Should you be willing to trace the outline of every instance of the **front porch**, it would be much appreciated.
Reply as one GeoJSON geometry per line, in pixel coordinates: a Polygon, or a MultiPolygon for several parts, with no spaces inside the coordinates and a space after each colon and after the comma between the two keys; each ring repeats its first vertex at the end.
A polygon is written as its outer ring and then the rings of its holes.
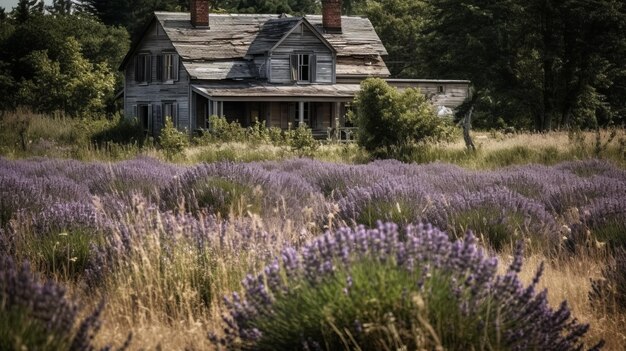
{"type": "Polygon", "coordinates": [[[212,88],[194,86],[192,92],[191,110],[192,130],[210,129],[208,116],[215,115],[226,118],[229,122],[236,121],[243,127],[249,127],[257,120],[265,123],[268,128],[275,127],[285,130],[289,128],[295,128],[302,124],[310,127],[315,138],[322,139],[334,139],[343,141],[352,140],[355,134],[353,129],[346,116],[350,103],[353,99],[355,91],[344,91],[339,94],[335,91],[315,95],[315,92],[321,93],[319,86],[289,87],[302,95],[296,96],[277,93],[275,88],[271,91],[252,92],[248,89],[224,89],[223,85],[218,88],[212,88]]]}

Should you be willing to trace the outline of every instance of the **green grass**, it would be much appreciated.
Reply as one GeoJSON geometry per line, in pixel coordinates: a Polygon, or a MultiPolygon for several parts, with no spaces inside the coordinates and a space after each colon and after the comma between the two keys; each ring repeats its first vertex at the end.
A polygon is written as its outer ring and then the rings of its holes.
{"type": "MultiPolygon", "coordinates": [[[[269,139],[243,139],[239,142],[222,142],[195,138],[204,141],[186,149],[185,154],[170,160],[152,138],[146,138],[135,123],[118,119],[74,119],[61,116],[46,116],[20,111],[6,116],[0,122],[0,156],[12,158],[24,158],[38,156],[78,159],[88,161],[114,161],[134,158],[140,155],[148,155],[162,160],[183,163],[230,161],[238,162],[271,161],[299,157],[298,153],[286,145],[273,145],[269,139]]],[[[397,157],[402,161],[419,163],[442,162],[450,163],[473,169],[493,169],[506,166],[534,163],[551,165],[559,162],[597,157],[609,159],[622,167],[626,167],[626,133],[623,129],[614,131],[584,132],[556,132],[541,134],[522,133],[511,135],[497,135],[493,133],[473,132],[477,151],[466,151],[459,136],[447,142],[410,147],[397,157]]],[[[347,163],[365,163],[372,160],[372,156],[354,144],[332,144],[324,144],[311,152],[310,157],[324,161],[347,163]]]]}
{"type": "Polygon", "coordinates": [[[35,318],[29,310],[25,309],[12,308],[6,311],[3,306],[3,301],[0,300],[0,350],[40,350],[44,351],[65,350],[69,348],[70,344],[70,340],[62,335],[56,335],[54,331],[47,330],[44,324],[35,318]]]}

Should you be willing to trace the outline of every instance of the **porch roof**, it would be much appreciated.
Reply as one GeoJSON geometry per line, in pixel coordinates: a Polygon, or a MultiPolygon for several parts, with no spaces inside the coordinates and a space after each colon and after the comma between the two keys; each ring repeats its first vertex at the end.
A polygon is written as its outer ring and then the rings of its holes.
{"type": "Polygon", "coordinates": [[[296,85],[278,85],[261,82],[239,82],[225,83],[212,83],[193,84],[192,89],[196,92],[208,98],[220,100],[244,100],[248,101],[253,100],[279,100],[281,101],[294,100],[305,98],[309,101],[318,100],[324,100],[329,101],[333,100],[350,101],[360,89],[360,84],[318,84],[296,85]]]}

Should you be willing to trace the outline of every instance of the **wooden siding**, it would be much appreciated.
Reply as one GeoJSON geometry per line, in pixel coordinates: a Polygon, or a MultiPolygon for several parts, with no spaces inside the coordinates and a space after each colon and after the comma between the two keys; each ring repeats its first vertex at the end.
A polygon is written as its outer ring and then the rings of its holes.
{"type": "Polygon", "coordinates": [[[434,106],[444,106],[454,108],[462,104],[469,96],[469,82],[457,81],[447,81],[443,80],[439,81],[435,80],[430,81],[424,80],[413,80],[391,79],[388,80],[389,84],[401,90],[408,88],[417,88],[428,98],[432,101],[434,106]]]}
{"type": "Polygon", "coordinates": [[[316,81],[318,83],[333,83],[334,79],[333,80],[333,75],[334,59],[333,55],[329,53],[320,53],[316,54],[317,58],[316,81]]]}
{"type": "Polygon", "coordinates": [[[259,78],[264,79],[268,78],[267,77],[268,68],[267,65],[268,61],[267,57],[263,55],[264,56],[256,56],[254,59],[254,67],[256,68],[256,72],[252,72],[257,74],[259,78]]]}
{"type": "Polygon", "coordinates": [[[317,64],[316,71],[315,83],[332,83],[333,61],[333,52],[308,28],[302,24],[286,37],[272,52],[270,58],[270,81],[273,83],[291,83],[290,60],[290,55],[296,53],[308,53],[315,54],[317,64]]]}
{"type": "Polygon", "coordinates": [[[148,30],[137,48],[136,53],[148,53],[151,57],[151,79],[145,83],[135,82],[135,58],[129,60],[125,68],[125,104],[124,113],[127,118],[136,118],[134,106],[141,104],[146,104],[160,107],[151,109],[154,123],[163,125],[164,121],[160,106],[165,102],[175,103],[177,107],[177,127],[181,130],[190,131],[189,108],[189,77],[179,60],[178,69],[178,80],[173,82],[161,82],[156,79],[157,75],[156,55],[160,55],[163,52],[174,52],[174,47],[162,28],[157,28],[159,25],[157,21],[148,30]]]}

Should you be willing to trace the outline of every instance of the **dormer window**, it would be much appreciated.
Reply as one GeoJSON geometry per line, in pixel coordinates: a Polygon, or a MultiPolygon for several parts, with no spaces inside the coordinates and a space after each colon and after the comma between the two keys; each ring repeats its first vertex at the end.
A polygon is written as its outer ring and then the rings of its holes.
{"type": "Polygon", "coordinates": [[[306,54],[295,54],[291,55],[291,77],[292,81],[297,82],[311,82],[315,81],[315,68],[316,62],[315,55],[311,54],[306,54]]]}

